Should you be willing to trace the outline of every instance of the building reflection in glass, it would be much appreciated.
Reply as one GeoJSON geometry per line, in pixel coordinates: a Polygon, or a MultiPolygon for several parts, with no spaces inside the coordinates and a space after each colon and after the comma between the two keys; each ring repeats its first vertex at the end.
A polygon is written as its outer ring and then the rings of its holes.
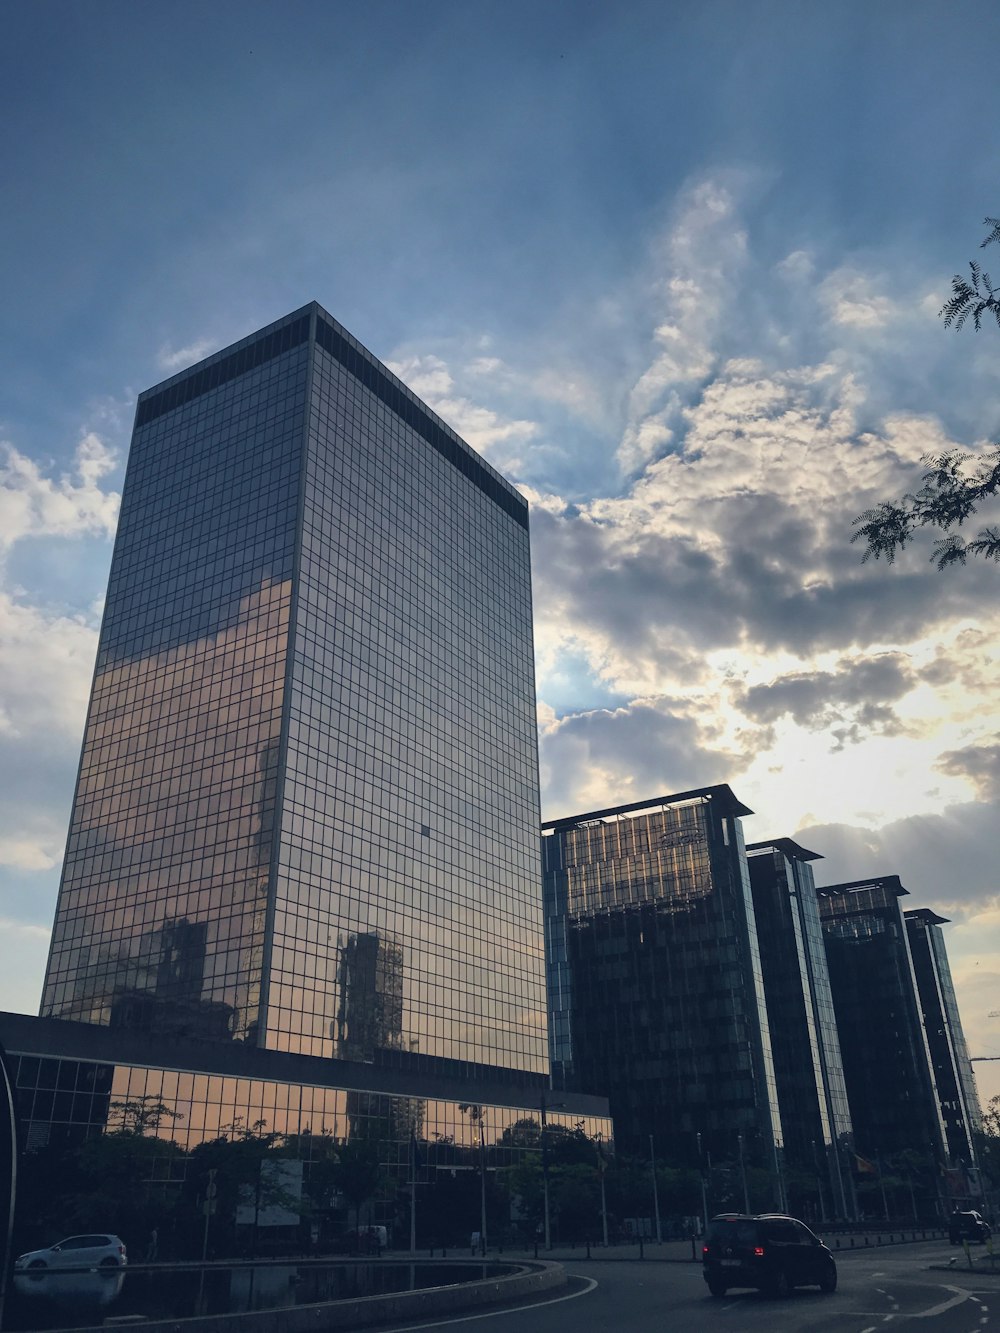
{"type": "Polygon", "coordinates": [[[355,1059],[428,1073],[436,1060],[464,1061],[543,1079],[548,1071],[544,958],[538,852],[538,790],[528,520],[524,498],[316,305],[312,304],[140,395],[42,1005],[42,1016],[242,1042],[282,1052],[355,1059]]]}

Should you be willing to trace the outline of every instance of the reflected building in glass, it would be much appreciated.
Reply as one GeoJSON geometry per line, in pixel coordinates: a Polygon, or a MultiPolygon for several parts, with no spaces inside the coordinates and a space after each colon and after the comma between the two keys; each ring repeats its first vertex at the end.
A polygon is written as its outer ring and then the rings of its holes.
{"type": "MultiPolygon", "coordinates": [[[[415,1139],[474,1145],[479,1132],[459,1108],[474,1101],[499,1137],[540,1113],[549,1087],[528,516],[523,497],[319,306],[312,303],[139,396],[39,1019],[0,1014],[0,1035],[19,1062],[19,1119],[25,1144],[72,1143],[107,1129],[116,1105],[165,1104],[167,1119],[149,1130],[187,1150],[234,1124],[265,1125],[267,1133],[376,1139],[391,1201],[415,1139]]],[[[551,1119],[612,1137],[605,1098],[578,1095],[551,1119]]]]}
{"type": "Polygon", "coordinates": [[[736,1158],[742,1147],[764,1167],[777,1169],[782,1135],[755,919],[740,818],[750,812],[724,784],[571,817],[543,824],[543,852],[554,1068],[567,1087],[584,1087],[608,1094],[618,1147],[647,1155],[651,1133],[659,1151],[695,1161],[700,1150],[719,1161],[736,1158]]]}
{"type": "Polygon", "coordinates": [[[541,1076],[547,1071],[546,1005],[537,845],[538,799],[528,520],[525,499],[322,310],[312,304],[139,396],[41,1011],[46,1016],[195,1037],[224,1037],[270,1049],[418,1067],[438,1058],[541,1076]]]}
{"type": "Polygon", "coordinates": [[[849,1217],[856,1212],[851,1194],[852,1127],[812,865],[820,856],[787,837],[748,844],[746,849],[760,948],[760,955],[787,1166],[818,1182],[821,1216],[849,1217]]]}

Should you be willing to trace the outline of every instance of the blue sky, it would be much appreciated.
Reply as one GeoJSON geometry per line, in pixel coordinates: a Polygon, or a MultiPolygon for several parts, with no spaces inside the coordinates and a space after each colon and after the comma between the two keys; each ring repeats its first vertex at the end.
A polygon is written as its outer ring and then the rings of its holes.
{"type": "MultiPolygon", "coordinates": [[[[1000,1052],[1000,889],[993,855],[1000,789],[995,662],[1000,645],[996,568],[934,573],[921,547],[894,568],[861,566],[846,537],[860,508],[915,485],[923,452],[958,445],[977,452],[998,434],[1000,332],[949,334],[936,317],[952,275],[972,257],[1000,203],[995,98],[983,55],[998,47],[1000,12],[993,3],[490,3],[65,3],[45,0],[7,10],[0,68],[4,209],[0,211],[0,331],[5,369],[0,411],[0,768],[5,774],[0,820],[0,1007],[31,1010],[37,1003],[136,392],[310,299],[319,300],[532,498],[545,815],[727,780],[757,814],[745,822],[748,839],[794,835],[824,854],[820,882],[898,872],[918,905],[951,915],[950,946],[970,1043],[981,1054],[1000,1052]]],[[[1000,1092],[999,1066],[980,1065],[984,1093],[1000,1092]]]]}

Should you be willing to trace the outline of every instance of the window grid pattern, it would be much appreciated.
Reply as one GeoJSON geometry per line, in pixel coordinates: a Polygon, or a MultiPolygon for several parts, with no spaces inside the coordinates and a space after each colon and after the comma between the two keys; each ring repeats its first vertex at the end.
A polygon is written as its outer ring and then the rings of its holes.
{"type": "Polygon", "coordinates": [[[543,839],[548,939],[557,951],[550,961],[553,1049],[573,1086],[593,1088],[609,1095],[618,1145],[638,1152],[651,1128],[668,1123],[693,1153],[696,1133],[713,1153],[730,1154],[740,1131],[769,1165],[782,1133],[754,919],[739,820],[722,814],[706,797],[636,815],[557,828],[543,839]]]}
{"type": "Polygon", "coordinates": [[[308,350],[299,346],[138,426],[133,439],[42,1004],[43,1015],[210,1038],[256,1039],[287,650],[308,350]]]}
{"type": "MultiPolygon", "coordinates": [[[[14,1059],[15,1095],[20,1141],[32,1150],[54,1142],[77,1143],[105,1132],[136,1127],[136,1114],[149,1116],[143,1132],[188,1152],[218,1135],[249,1130],[292,1138],[304,1159],[328,1137],[345,1144],[355,1137],[378,1146],[381,1163],[393,1181],[391,1191],[409,1178],[411,1135],[422,1144],[418,1180],[430,1181],[443,1163],[453,1160],[454,1149],[470,1151],[479,1146],[479,1123],[460,1103],[445,1099],[408,1097],[259,1078],[23,1055],[14,1059]]],[[[540,1114],[537,1100],[522,1107],[484,1103],[482,1120],[490,1167],[503,1168],[538,1159],[540,1114]]],[[[579,1125],[588,1136],[611,1141],[610,1119],[549,1109],[546,1118],[552,1131],[574,1131],[579,1125]]]]}
{"type": "Polygon", "coordinates": [[[320,346],[315,353],[309,431],[267,1044],[283,1050],[410,1065],[437,1056],[541,1073],[548,1067],[538,838],[538,800],[528,533],[478,485],[320,346]]]}

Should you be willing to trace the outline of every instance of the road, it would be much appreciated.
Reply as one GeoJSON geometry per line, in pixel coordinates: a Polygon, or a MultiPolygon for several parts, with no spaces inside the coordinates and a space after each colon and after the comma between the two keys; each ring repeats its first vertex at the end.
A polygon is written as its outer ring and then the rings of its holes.
{"type": "Polygon", "coordinates": [[[393,1326],[393,1330],[446,1329],[454,1333],[625,1333],[816,1333],[1000,1333],[1000,1270],[995,1278],[961,1269],[962,1256],[950,1271],[929,1270],[931,1263],[947,1264],[956,1254],[946,1243],[934,1242],[837,1253],[839,1284],[837,1293],[825,1296],[812,1289],[797,1291],[783,1302],[752,1292],[734,1292],[719,1300],[709,1297],[699,1268],[696,1264],[570,1260],[564,1265],[571,1278],[570,1290],[545,1304],[393,1326]]]}

